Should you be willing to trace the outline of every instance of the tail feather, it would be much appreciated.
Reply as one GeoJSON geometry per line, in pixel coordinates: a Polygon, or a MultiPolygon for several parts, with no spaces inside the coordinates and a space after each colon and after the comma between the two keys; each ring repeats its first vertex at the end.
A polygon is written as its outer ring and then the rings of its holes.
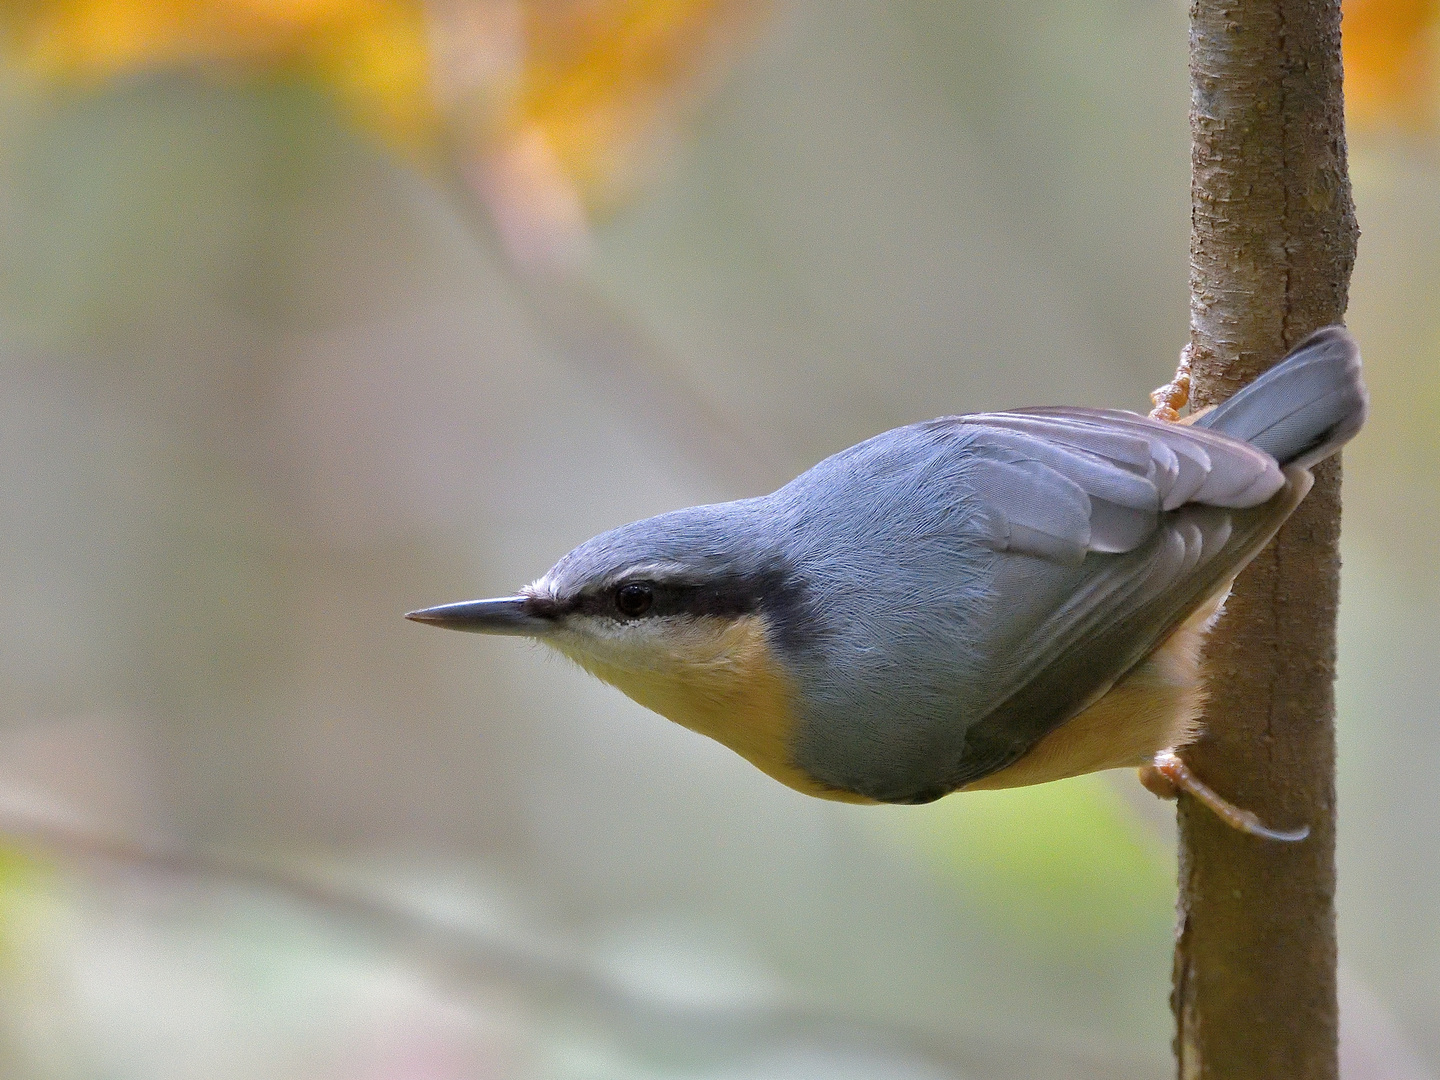
{"type": "Polygon", "coordinates": [[[1360,430],[1368,411],[1368,396],[1361,377],[1361,357],[1356,343],[1344,326],[1334,325],[1318,330],[1303,341],[1286,358],[1222,404],[1197,419],[1194,424],[1250,443],[1270,454],[1282,464],[1309,467],[1336,452],[1360,430]]]}

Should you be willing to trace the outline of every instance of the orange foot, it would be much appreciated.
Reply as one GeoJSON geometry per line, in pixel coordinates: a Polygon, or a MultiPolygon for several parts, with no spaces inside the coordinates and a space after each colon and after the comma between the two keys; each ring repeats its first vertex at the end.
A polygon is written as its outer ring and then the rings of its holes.
{"type": "Polygon", "coordinates": [[[1191,383],[1191,371],[1190,366],[1191,346],[1187,344],[1182,351],[1175,375],[1171,382],[1151,392],[1150,397],[1154,406],[1149,415],[1152,419],[1168,422],[1178,422],[1180,412],[1189,402],[1191,383]]]}
{"type": "Polygon", "coordinates": [[[1296,842],[1303,840],[1309,835],[1308,825],[1294,830],[1276,830],[1265,826],[1254,813],[1235,806],[1197,778],[1173,750],[1165,750],[1156,755],[1153,761],[1139,769],[1139,779],[1146,788],[1161,798],[1174,799],[1182,792],[1192,796],[1211,810],[1226,824],[1246,834],[1275,841],[1296,842]]]}

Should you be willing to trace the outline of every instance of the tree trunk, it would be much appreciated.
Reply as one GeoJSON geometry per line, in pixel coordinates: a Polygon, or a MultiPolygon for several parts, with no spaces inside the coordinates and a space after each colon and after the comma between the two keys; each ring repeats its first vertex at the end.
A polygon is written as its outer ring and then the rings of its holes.
{"type": "MultiPolygon", "coordinates": [[[[1334,458],[1318,469],[1315,488],[1274,542],[1242,575],[1206,650],[1210,700],[1204,737],[1182,755],[1207,783],[1275,828],[1309,824],[1310,838],[1288,845],[1245,837],[1184,796],[1180,802],[1180,891],[1173,999],[1181,1080],[1319,1080],[1338,1077],[1334,836],[1335,821],[1333,691],[1337,600],[1340,467],[1334,458]]],[[[1345,164],[1339,0],[1195,0],[1191,7],[1192,151],[1191,362],[1197,406],[1226,398],[1314,329],[1343,318],[1358,234],[1345,164]]]]}

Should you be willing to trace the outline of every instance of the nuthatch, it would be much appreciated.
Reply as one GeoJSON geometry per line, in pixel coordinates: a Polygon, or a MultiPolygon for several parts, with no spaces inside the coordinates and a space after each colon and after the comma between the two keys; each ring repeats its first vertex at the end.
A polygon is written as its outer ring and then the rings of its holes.
{"type": "MultiPolygon", "coordinates": [[[[1359,430],[1368,411],[1358,349],[1343,326],[1313,333],[1282,362],[1218,407],[1180,425],[1117,410],[1059,407],[947,417],[892,430],[835,454],[770,495],[674,511],[601,534],[581,545],[516,596],[450,604],[409,613],[411,619],[457,630],[529,636],[553,647],[646,707],[726,745],[779,781],[812,796],[861,803],[925,803],[955,791],[1030,785],[1100,770],[1155,763],[1189,790],[1205,795],[1169,752],[1194,738],[1202,702],[1199,649],[1239,571],[1265,546],[1312,486],[1310,467],[1335,452],[1359,430]]],[[[1232,807],[1219,808],[1252,832],[1283,838],[1232,807]]]]}

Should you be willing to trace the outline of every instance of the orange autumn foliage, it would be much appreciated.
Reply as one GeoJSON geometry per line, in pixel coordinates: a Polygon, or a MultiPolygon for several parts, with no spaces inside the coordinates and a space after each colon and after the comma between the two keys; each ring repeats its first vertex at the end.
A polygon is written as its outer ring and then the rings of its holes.
{"type": "Polygon", "coordinates": [[[11,68],[42,88],[90,88],[125,75],[180,69],[214,77],[306,78],[327,91],[352,120],[408,155],[424,160],[448,153],[479,157],[513,142],[542,138],[565,177],[587,204],[605,203],[627,187],[643,144],[661,134],[721,54],[755,24],[756,0],[325,0],[12,0],[0,14],[0,29],[11,68]]]}
{"type": "Polygon", "coordinates": [[[1347,120],[1356,129],[1388,128],[1415,131],[1432,130],[1440,113],[1440,86],[1437,82],[1437,49],[1440,45],[1440,0],[1344,0],[1342,26],[1345,68],[1347,120]]]}

